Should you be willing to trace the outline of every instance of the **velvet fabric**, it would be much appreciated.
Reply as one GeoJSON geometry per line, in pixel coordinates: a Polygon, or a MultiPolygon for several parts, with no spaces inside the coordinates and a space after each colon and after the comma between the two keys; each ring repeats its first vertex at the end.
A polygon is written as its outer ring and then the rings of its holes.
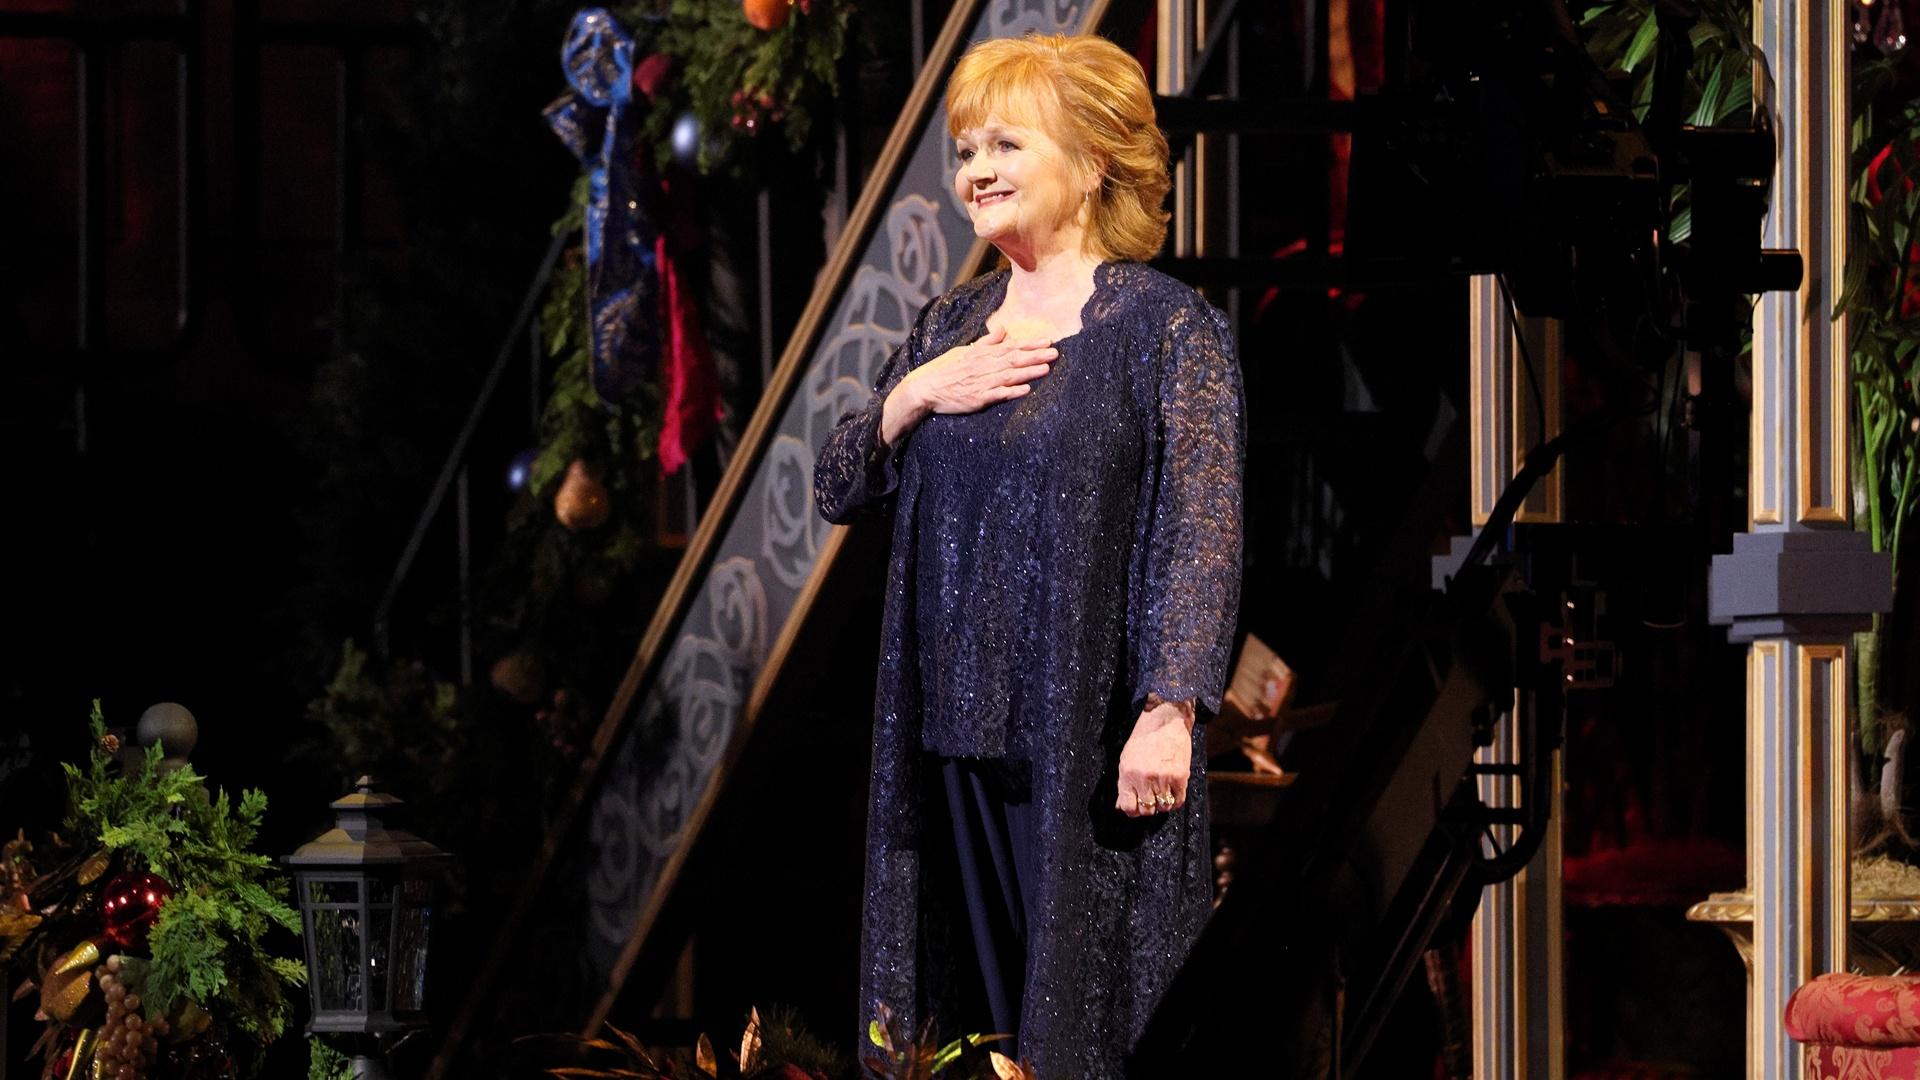
{"type": "Polygon", "coordinates": [[[980,336],[1006,296],[1007,271],[982,276],[931,302],[881,371],[868,406],[843,418],[821,447],[814,478],[818,507],[833,522],[891,514],[892,543],[876,697],[863,938],[862,1023],[882,1002],[914,1024],[933,1015],[951,1036],[957,987],[980,976],[972,970],[951,859],[942,849],[940,758],[1017,759],[1031,763],[1035,848],[1020,1025],[1020,1051],[1044,1079],[1120,1077],[1128,1051],[1211,910],[1202,726],[1196,723],[1187,804],[1171,814],[1132,819],[1115,810],[1118,756],[1147,696],[1195,701],[1202,717],[1218,709],[1236,618],[1241,574],[1242,384],[1225,318],[1189,287],[1137,263],[1102,264],[1078,332],[1055,343],[1061,355],[1028,395],[967,415],[930,417],[892,448],[877,439],[885,397],[912,369],[980,336]]]}

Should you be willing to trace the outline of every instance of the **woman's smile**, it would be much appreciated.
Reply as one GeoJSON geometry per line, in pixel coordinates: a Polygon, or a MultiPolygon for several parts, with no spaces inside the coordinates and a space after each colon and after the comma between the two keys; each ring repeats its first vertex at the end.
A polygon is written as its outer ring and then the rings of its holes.
{"type": "Polygon", "coordinates": [[[1084,205],[1085,196],[1078,185],[1081,179],[1072,162],[1072,157],[1057,140],[1043,130],[1011,123],[991,114],[978,126],[955,134],[955,195],[963,200],[977,236],[994,244],[1004,255],[1030,266],[1035,256],[1053,250],[1077,251],[1084,246],[1075,213],[1084,205]]]}

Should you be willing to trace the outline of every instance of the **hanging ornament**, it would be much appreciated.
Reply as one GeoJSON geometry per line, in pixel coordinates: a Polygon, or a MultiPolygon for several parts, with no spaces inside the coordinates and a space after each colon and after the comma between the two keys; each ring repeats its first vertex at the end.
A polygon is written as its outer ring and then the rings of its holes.
{"type": "Polygon", "coordinates": [[[603,484],[589,472],[583,459],[575,459],[570,465],[561,486],[554,499],[555,516],[564,527],[571,531],[594,528],[606,522],[610,514],[610,505],[607,491],[603,484]]]}
{"type": "Polygon", "coordinates": [[[790,16],[793,0],[743,0],[742,7],[746,20],[757,29],[768,32],[775,30],[784,25],[790,16]]]}
{"type": "Polygon", "coordinates": [[[161,908],[174,891],[171,885],[162,878],[149,872],[141,871],[120,874],[108,882],[102,897],[102,914],[107,936],[124,949],[144,950],[149,932],[161,908]]]}
{"type": "Polygon", "coordinates": [[[500,693],[519,704],[530,705],[538,701],[542,695],[543,670],[539,661],[528,652],[519,651],[500,658],[490,670],[490,682],[500,693]]]}
{"type": "Polygon", "coordinates": [[[670,144],[675,160],[683,166],[693,167],[696,163],[701,143],[701,131],[699,122],[692,110],[681,114],[674,122],[670,135],[670,144]]]}
{"type": "Polygon", "coordinates": [[[84,1028],[97,1026],[105,1013],[105,1001],[95,981],[96,969],[105,957],[98,941],[90,939],[82,942],[54,961],[39,979],[39,1012],[56,1023],[84,1028]]]}
{"type": "Polygon", "coordinates": [[[526,487],[531,476],[536,462],[538,451],[530,448],[515,454],[509,463],[505,476],[507,489],[511,492],[520,492],[526,487]]]}

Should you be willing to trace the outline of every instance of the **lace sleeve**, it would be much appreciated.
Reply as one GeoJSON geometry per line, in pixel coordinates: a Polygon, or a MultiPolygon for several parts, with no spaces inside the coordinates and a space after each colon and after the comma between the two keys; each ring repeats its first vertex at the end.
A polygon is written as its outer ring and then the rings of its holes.
{"type": "Polygon", "coordinates": [[[1242,481],[1245,423],[1241,377],[1225,315],[1197,298],[1172,317],[1163,349],[1158,381],[1157,420],[1142,492],[1144,554],[1129,607],[1135,642],[1133,700],[1137,706],[1151,694],[1168,701],[1194,701],[1209,714],[1218,712],[1237,618],[1242,566],[1242,481]]]}
{"type": "Polygon", "coordinates": [[[862,516],[878,516],[885,512],[898,485],[900,461],[911,434],[902,437],[892,448],[880,445],[880,421],[887,396],[916,364],[924,325],[932,303],[922,308],[907,336],[882,365],[870,399],[863,409],[843,414],[825,440],[816,459],[813,479],[816,504],[821,514],[833,524],[846,524],[862,516]]]}

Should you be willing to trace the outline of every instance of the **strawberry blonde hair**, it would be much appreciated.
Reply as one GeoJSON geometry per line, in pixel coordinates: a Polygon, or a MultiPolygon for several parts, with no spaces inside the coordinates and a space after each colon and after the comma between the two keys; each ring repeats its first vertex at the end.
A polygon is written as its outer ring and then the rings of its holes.
{"type": "Polygon", "coordinates": [[[1042,131],[1068,151],[1075,169],[1099,175],[1099,186],[1092,196],[1086,245],[1100,259],[1149,260],[1162,250],[1169,214],[1161,208],[1169,188],[1167,141],[1158,127],[1144,71],[1135,57],[1098,35],[1029,34],[1021,38],[992,39],[974,44],[961,58],[947,87],[946,106],[951,136],[983,125],[989,118],[1042,131]]]}

